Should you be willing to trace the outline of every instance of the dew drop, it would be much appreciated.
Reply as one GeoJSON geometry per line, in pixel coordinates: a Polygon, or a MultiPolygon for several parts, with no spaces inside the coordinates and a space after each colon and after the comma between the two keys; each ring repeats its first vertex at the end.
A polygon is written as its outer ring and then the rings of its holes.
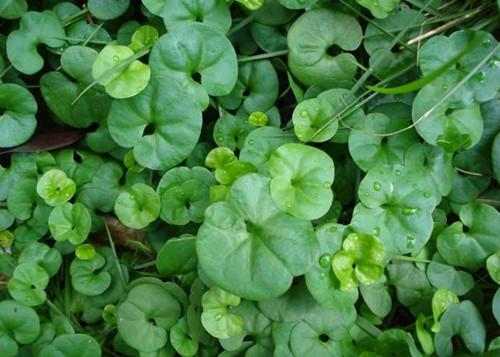
{"type": "Polygon", "coordinates": [[[379,227],[375,227],[372,231],[373,235],[379,236],[378,235],[380,234],[380,229],[379,227]]]}
{"type": "Polygon", "coordinates": [[[446,84],[445,83],[442,87],[443,90],[446,91],[449,89],[448,85],[446,84]]]}
{"type": "Polygon", "coordinates": [[[425,192],[424,195],[425,198],[427,198],[431,197],[431,193],[427,192],[425,192]]]}
{"type": "Polygon", "coordinates": [[[401,171],[400,170],[396,170],[395,173],[396,176],[400,176],[401,175],[401,171]]]}
{"type": "Polygon", "coordinates": [[[337,227],[334,226],[329,229],[331,233],[333,233],[337,232],[338,228],[337,230],[337,227]]]}
{"type": "Polygon", "coordinates": [[[327,276],[326,275],[323,271],[321,274],[320,272],[320,278],[323,279],[327,276]]]}
{"type": "Polygon", "coordinates": [[[482,43],[482,46],[486,48],[490,48],[492,45],[492,44],[491,40],[488,39],[482,43]]]}
{"type": "Polygon", "coordinates": [[[410,249],[414,248],[415,244],[415,238],[412,237],[414,236],[408,235],[406,238],[406,245],[408,249],[410,249]]]}
{"type": "Polygon", "coordinates": [[[292,206],[291,202],[287,202],[286,201],[285,206],[287,209],[291,209],[292,207],[292,206]]]}
{"type": "Polygon", "coordinates": [[[374,182],[373,187],[375,191],[380,191],[382,189],[382,185],[378,182],[374,182]]]}
{"type": "Polygon", "coordinates": [[[307,117],[309,115],[307,111],[306,110],[302,110],[300,113],[301,116],[303,117],[307,117]]]}
{"type": "Polygon", "coordinates": [[[331,255],[328,253],[326,253],[322,255],[321,256],[319,259],[319,265],[323,268],[325,269],[329,267],[331,263],[331,255]]]}
{"type": "Polygon", "coordinates": [[[119,62],[120,58],[119,57],[115,55],[116,56],[112,56],[114,57],[112,58],[114,62],[119,62]]]}
{"type": "Polygon", "coordinates": [[[324,182],[323,185],[324,188],[326,189],[330,188],[330,183],[328,182],[324,182]]]}
{"type": "Polygon", "coordinates": [[[254,145],[255,141],[254,143],[254,140],[250,139],[252,140],[249,140],[249,145],[254,145]]]}
{"type": "Polygon", "coordinates": [[[221,320],[223,316],[223,314],[222,313],[218,313],[217,315],[216,313],[215,319],[217,320],[221,320]]]}
{"type": "Polygon", "coordinates": [[[481,72],[478,72],[474,77],[477,81],[482,82],[484,82],[485,78],[485,74],[482,70],[481,72]]]}
{"type": "Polygon", "coordinates": [[[222,136],[218,136],[217,139],[219,141],[223,141],[224,138],[222,136]]]}
{"type": "Polygon", "coordinates": [[[412,215],[416,213],[418,209],[416,208],[411,207],[407,207],[403,209],[403,214],[407,216],[408,216],[412,215]]]}

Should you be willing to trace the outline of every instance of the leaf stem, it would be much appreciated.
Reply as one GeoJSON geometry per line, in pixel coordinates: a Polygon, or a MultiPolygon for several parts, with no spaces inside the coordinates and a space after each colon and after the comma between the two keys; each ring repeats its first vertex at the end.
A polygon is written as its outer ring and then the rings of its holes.
{"type": "Polygon", "coordinates": [[[255,19],[257,13],[255,12],[254,11],[251,15],[245,18],[232,27],[227,33],[227,37],[228,37],[235,33],[249,24],[255,19]]]}
{"type": "Polygon", "coordinates": [[[355,322],[358,327],[373,337],[376,338],[382,334],[382,331],[377,327],[370,322],[365,318],[359,315],[356,320],[355,322]]]}
{"type": "Polygon", "coordinates": [[[143,270],[141,269],[152,267],[156,265],[156,261],[150,261],[148,262],[134,266],[131,268],[134,270],[143,270]]]}
{"type": "Polygon", "coordinates": [[[12,64],[8,64],[10,65],[6,67],[0,74],[0,79],[11,69],[13,68],[12,64]]]}
{"type": "Polygon", "coordinates": [[[113,239],[110,232],[109,228],[105,220],[104,223],[110,247],[111,247],[115,262],[116,265],[119,273],[120,278],[124,287],[128,284],[127,283],[124,272],[123,273],[122,267],[119,261],[116,251],[113,239]]]}
{"type": "Polygon", "coordinates": [[[89,11],[88,7],[86,7],[81,10],[63,19],[62,22],[64,27],[68,26],[74,22],[74,20],[75,20],[82,16],[86,15],[89,11]]]}
{"type": "Polygon", "coordinates": [[[288,50],[280,50],[282,51],[278,51],[261,54],[256,55],[247,57],[240,57],[237,61],[241,63],[246,62],[260,60],[270,58],[282,56],[288,54],[288,50]]]}

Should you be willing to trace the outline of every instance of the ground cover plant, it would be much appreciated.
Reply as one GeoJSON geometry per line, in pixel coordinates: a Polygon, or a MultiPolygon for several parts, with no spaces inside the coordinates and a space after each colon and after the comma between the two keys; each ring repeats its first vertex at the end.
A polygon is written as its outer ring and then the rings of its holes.
{"type": "Polygon", "coordinates": [[[69,357],[130,356],[151,357],[182,356],[326,357],[331,356],[500,356],[500,46],[496,37],[500,21],[498,1],[386,0],[3,0],[0,4],[0,356],[69,357]]]}

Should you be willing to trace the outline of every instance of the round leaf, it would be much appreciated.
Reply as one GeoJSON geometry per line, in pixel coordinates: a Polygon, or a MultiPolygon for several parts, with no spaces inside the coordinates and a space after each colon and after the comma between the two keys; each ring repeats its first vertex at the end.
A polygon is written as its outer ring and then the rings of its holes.
{"type": "Polygon", "coordinates": [[[49,282],[49,276],[46,271],[35,262],[26,262],[18,265],[14,271],[13,277],[11,279],[8,284],[8,289],[10,294],[15,300],[28,306],[36,306],[44,303],[46,299],[46,294],[44,290],[46,289],[49,282]]]}
{"type": "Polygon", "coordinates": [[[272,201],[268,187],[269,180],[256,174],[248,174],[235,181],[230,190],[228,200],[211,205],[205,213],[205,220],[198,232],[196,247],[201,266],[211,280],[222,288],[245,298],[259,300],[281,295],[290,287],[293,277],[303,274],[309,269],[317,248],[317,242],[310,222],[295,218],[280,211],[272,201]]]}
{"type": "Polygon", "coordinates": [[[58,336],[49,344],[41,350],[39,356],[42,357],[51,357],[55,356],[68,357],[101,357],[101,348],[98,342],[91,336],[84,334],[66,334],[58,336]]]}
{"type": "Polygon", "coordinates": [[[163,20],[168,31],[170,31],[176,26],[182,24],[200,22],[214,29],[224,33],[228,31],[231,26],[231,16],[227,2],[224,0],[210,0],[200,1],[178,0],[165,0],[163,7],[163,20]]]}
{"type": "Polygon", "coordinates": [[[280,146],[272,155],[267,165],[272,179],[270,186],[271,196],[275,204],[282,210],[297,217],[305,219],[317,219],[327,213],[333,201],[333,193],[331,189],[334,176],[334,161],[324,152],[314,147],[293,143],[280,146]]]}
{"type": "Polygon", "coordinates": [[[86,239],[90,232],[91,224],[91,218],[86,206],[78,202],[74,204],[68,203],[55,207],[48,218],[49,229],[54,239],[61,242],[68,241],[74,245],[82,244],[86,239]]]}
{"type": "Polygon", "coordinates": [[[82,294],[90,296],[95,296],[104,292],[111,284],[111,275],[106,271],[99,271],[106,263],[105,257],[97,253],[91,260],[81,260],[77,258],[73,259],[70,268],[71,282],[74,289],[82,294]]]}
{"type": "Polygon", "coordinates": [[[22,344],[29,344],[34,342],[37,338],[40,332],[40,321],[38,315],[35,310],[20,303],[10,300],[4,300],[0,302],[0,348],[4,356],[11,356],[13,357],[18,355],[18,350],[17,343],[22,344]]]}
{"type": "Polygon", "coordinates": [[[138,182],[120,194],[116,200],[114,210],[121,222],[127,226],[134,229],[140,229],[144,228],[157,219],[160,213],[161,205],[158,195],[150,186],[138,182]]]}

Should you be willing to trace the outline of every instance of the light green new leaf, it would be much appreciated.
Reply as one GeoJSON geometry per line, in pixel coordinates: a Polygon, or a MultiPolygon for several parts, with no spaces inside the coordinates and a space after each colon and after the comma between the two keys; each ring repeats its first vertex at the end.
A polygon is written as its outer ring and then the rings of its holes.
{"type": "Polygon", "coordinates": [[[36,189],[39,196],[50,206],[59,206],[70,200],[76,192],[76,185],[74,181],[66,176],[66,174],[62,171],[55,168],[44,173],[37,183],[36,189]]]}
{"type": "Polygon", "coordinates": [[[199,260],[203,270],[213,282],[222,288],[241,297],[258,300],[279,296],[289,289],[293,278],[308,271],[317,250],[317,241],[309,221],[298,219],[282,212],[273,203],[269,190],[269,179],[256,174],[248,174],[235,181],[230,190],[228,200],[210,205],[205,213],[205,220],[198,232],[196,247],[199,260]]]}
{"type": "Polygon", "coordinates": [[[36,73],[41,70],[44,64],[44,59],[38,52],[37,45],[44,44],[52,48],[58,48],[64,45],[65,32],[62,24],[55,14],[51,10],[46,10],[42,12],[29,11],[23,14],[20,22],[19,29],[9,33],[6,44],[7,48],[7,55],[9,60],[16,69],[22,73],[29,75],[36,73]]]}
{"type": "Polygon", "coordinates": [[[338,130],[338,120],[334,120],[335,110],[333,106],[326,100],[319,97],[317,98],[307,99],[297,105],[294,110],[292,118],[295,135],[303,142],[323,142],[332,138],[338,130]],[[319,128],[323,129],[318,133],[319,128]]]}
{"type": "Polygon", "coordinates": [[[158,194],[148,185],[141,183],[137,183],[123,191],[117,198],[115,203],[114,210],[121,222],[127,226],[134,229],[140,229],[144,228],[157,219],[160,214],[161,204],[158,194]]]}
{"type": "Polygon", "coordinates": [[[151,71],[149,66],[137,60],[130,60],[134,55],[134,51],[130,48],[126,46],[114,45],[108,45],[99,53],[92,66],[92,74],[96,82],[104,86],[106,91],[111,97],[121,99],[135,96],[144,90],[148,84],[151,76],[151,71]]]}
{"type": "Polygon", "coordinates": [[[16,84],[4,83],[0,85],[0,148],[6,148],[19,145],[27,141],[34,133],[37,123],[35,115],[37,112],[37,103],[30,91],[16,84]]]}
{"type": "Polygon", "coordinates": [[[432,326],[431,330],[436,333],[440,331],[440,324],[439,320],[441,316],[451,305],[459,303],[459,299],[455,293],[447,289],[443,288],[437,289],[432,298],[432,303],[431,303],[434,322],[433,326],[432,326]]]}
{"type": "Polygon", "coordinates": [[[228,308],[233,308],[239,305],[241,301],[240,297],[229,293],[217,287],[211,287],[202,297],[202,302],[203,311],[201,315],[201,321],[205,329],[214,337],[224,339],[239,335],[243,332],[243,318],[236,313],[232,313],[228,308]]]}
{"type": "Polygon", "coordinates": [[[327,213],[333,201],[333,193],[331,187],[334,177],[334,162],[326,153],[314,147],[293,143],[288,143],[275,150],[268,162],[268,166],[271,177],[270,189],[273,202],[283,211],[303,219],[317,219],[327,213]]]}
{"type": "Polygon", "coordinates": [[[85,205],[78,202],[74,204],[68,203],[55,207],[48,218],[48,225],[53,238],[59,242],[68,241],[74,245],[82,244],[87,238],[90,232],[92,222],[91,221],[91,217],[85,205]]]}
{"type": "Polygon", "coordinates": [[[401,0],[379,0],[375,1],[369,0],[356,0],[357,3],[366,8],[369,9],[373,16],[377,18],[384,18],[388,16],[388,14],[398,6],[401,0]]]}

